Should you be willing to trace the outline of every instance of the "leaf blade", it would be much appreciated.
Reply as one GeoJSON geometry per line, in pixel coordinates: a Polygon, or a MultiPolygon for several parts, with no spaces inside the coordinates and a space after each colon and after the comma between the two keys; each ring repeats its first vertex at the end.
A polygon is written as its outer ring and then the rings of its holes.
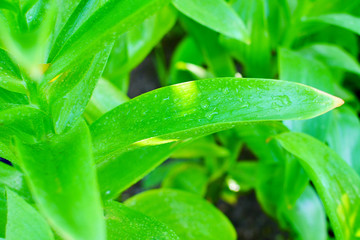
{"type": "Polygon", "coordinates": [[[276,136],[275,139],[288,151],[299,158],[300,162],[314,184],[324,205],[333,227],[336,237],[340,239],[353,239],[359,237],[360,223],[360,178],[353,169],[346,164],[334,151],[319,141],[305,134],[299,133],[285,133],[276,136]]]}

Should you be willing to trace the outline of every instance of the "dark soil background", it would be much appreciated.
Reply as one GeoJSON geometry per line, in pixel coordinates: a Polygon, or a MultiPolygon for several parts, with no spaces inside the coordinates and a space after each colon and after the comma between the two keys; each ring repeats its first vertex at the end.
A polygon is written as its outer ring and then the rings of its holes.
{"type": "MultiPolygon", "coordinates": [[[[238,236],[238,239],[245,240],[285,240],[290,239],[289,234],[279,229],[278,224],[264,213],[256,199],[254,192],[248,194],[240,197],[235,205],[230,205],[224,202],[219,202],[218,208],[226,214],[236,228],[238,236]]],[[[128,95],[132,98],[144,93],[160,87],[159,82],[155,68],[154,54],[150,54],[131,74],[131,80],[128,95]]],[[[136,184],[121,195],[123,200],[142,191],[141,184],[136,184]]]]}

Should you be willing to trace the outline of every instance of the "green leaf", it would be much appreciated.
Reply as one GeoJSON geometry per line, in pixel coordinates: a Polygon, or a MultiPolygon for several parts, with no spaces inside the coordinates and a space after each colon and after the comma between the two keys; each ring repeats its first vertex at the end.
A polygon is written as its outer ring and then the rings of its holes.
{"type": "Polygon", "coordinates": [[[182,159],[191,158],[215,157],[228,157],[230,154],[228,150],[224,147],[218,145],[213,141],[207,138],[201,138],[179,149],[172,154],[172,158],[178,158],[182,159]]]}
{"type": "Polygon", "coordinates": [[[327,228],[326,215],[324,209],[320,200],[313,188],[308,186],[298,200],[296,201],[295,206],[288,208],[285,207],[283,213],[287,218],[291,227],[298,235],[297,239],[316,240],[327,240],[327,228]]]}
{"type": "Polygon", "coordinates": [[[20,105],[25,105],[29,103],[28,99],[25,95],[7,90],[1,87],[0,88],[0,111],[5,110],[6,110],[12,107],[16,107],[20,105]]]}
{"type": "Polygon", "coordinates": [[[30,205],[28,203],[15,193],[7,189],[7,196],[8,212],[6,230],[6,240],[16,240],[20,239],[29,240],[37,239],[42,240],[49,240],[54,239],[53,234],[48,224],[44,218],[37,211],[37,210],[30,205]]]}
{"type": "Polygon", "coordinates": [[[22,197],[28,199],[26,200],[31,200],[31,196],[30,195],[27,187],[25,181],[23,173],[18,170],[14,167],[8,165],[2,162],[0,162],[0,185],[1,185],[5,186],[13,191],[15,191],[22,196],[22,197]]]}
{"type": "Polygon", "coordinates": [[[195,195],[181,191],[166,189],[160,190],[152,190],[137,195],[129,199],[125,203],[125,205],[144,214],[155,218],[171,228],[182,239],[225,239],[236,239],[236,233],[234,228],[226,217],[217,209],[212,205],[201,198],[195,195]]]}
{"type": "Polygon", "coordinates": [[[240,161],[235,164],[230,170],[229,168],[229,175],[232,179],[236,181],[236,182],[240,187],[239,191],[246,191],[250,190],[256,186],[258,169],[258,162],[254,161],[240,161]]]}
{"type": "Polygon", "coordinates": [[[335,13],[331,14],[327,14],[314,17],[312,17],[304,19],[304,21],[316,21],[325,23],[333,25],[344,28],[360,35],[360,18],[349,14],[343,13],[335,13]]]}
{"type": "Polygon", "coordinates": [[[267,9],[266,2],[259,0],[255,0],[253,1],[235,1],[232,6],[238,14],[245,22],[250,32],[250,44],[245,44],[235,39],[224,36],[220,36],[220,41],[238,61],[244,65],[244,72],[246,77],[250,77],[273,78],[271,62],[271,40],[269,34],[267,18],[267,9]]]}
{"type": "Polygon", "coordinates": [[[61,135],[50,134],[38,141],[32,144],[22,142],[17,139],[17,147],[20,165],[25,174],[27,181],[35,202],[42,213],[61,236],[68,239],[94,239],[98,240],[105,239],[105,225],[103,217],[99,193],[98,192],[94,166],[92,160],[91,144],[89,131],[84,121],[80,121],[80,123],[67,132],[61,135]]]}
{"type": "Polygon", "coordinates": [[[233,62],[230,56],[220,44],[219,41],[219,34],[197,23],[186,17],[181,18],[181,19],[186,28],[189,33],[194,39],[202,53],[205,61],[208,66],[209,70],[217,77],[228,77],[235,76],[235,67],[233,62]]]}
{"type": "Polygon", "coordinates": [[[87,104],[90,99],[95,86],[103,71],[113,45],[111,44],[106,46],[104,50],[98,53],[92,58],[84,62],[73,71],[71,72],[62,79],[56,80],[50,87],[49,94],[51,107],[51,111],[56,133],[60,133],[67,129],[72,127],[79,119],[84,111],[87,104]]]}
{"type": "Polygon", "coordinates": [[[26,90],[24,82],[22,80],[19,69],[9,56],[4,50],[0,49],[0,87],[10,91],[12,91],[20,93],[26,93],[26,90]]]}
{"type": "MultiPolygon", "coordinates": [[[[110,56],[109,62],[104,73],[104,77],[110,80],[120,87],[118,83],[121,75],[123,74],[127,74],[143,61],[154,47],[174,25],[176,21],[177,13],[175,9],[169,6],[162,9],[157,13],[149,18],[120,37],[115,44],[115,46],[110,56]]],[[[123,88],[123,92],[127,92],[127,88],[123,88]]]]}
{"type": "Polygon", "coordinates": [[[6,189],[2,186],[0,186],[0,239],[1,237],[5,238],[6,227],[7,217],[7,206],[6,189]]]}
{"type": "Polygon", "coordinates": [[[84,116],[88,123],[92,123],[99,118],[105,113],[109,111],[123,103],[129,100],[129,97],[110,82],[104,78],[100,78],[94,90],[90,100],[88,104],[85,109],[84,116]]]}
{"type": "Polygon", "coordinates": [[[49,133],[50,126],[49,121],[46,116],[44,112],[36,108],[29,105],[22,105],[0,111],[0,133],[1,131],[0,139],[5,139],[8,143],[12,136],[16,136],[24,141],[29,142],[36,142],[36,139],[40,139],[49,133]]]}
{"type": "Polygon", "coordinates": [[[107,235],[109,240],[128,239],[162,239],[166,240],[171,239],[179,239],[175,233],[164,224],[160,222],[154,218],[147,216],[137,211],[133,210],[118,202],[112,201],[108,201],[105,205],[105,216],[107,227],[107,235]]]}
{"type": "Polygon", "coordinates": [[[165,178],[162,183],[162,187],[176,189],[185,191],[199,195],[204,196],[206,192],[208,178],[207,173],[205,168],[201,166],[193,164],[182,164],[176,167],[175,167],[169,172],[165,178]]]}
{"type": "Polygon", "coordinates": [[[297,157],[305,170],[314,184],[325,207],[326,212],[329,217],[337,239],[355,239],[360,237],[360,176],[350,167],[331,149],[319,141],[307,135],[300,133],[284,133],[276,136],[276,140],[288,151],[297,157]]]}
{"type": "Polygon", "coordinates": [[[128,101],[109,112],[91,125],[94,153],[98,168],[99,182],[103,193],[108,191],[115,195],[137,180],[153,168],[161,163],[166,156],[176,149],[174,147],[182,142],[230,128],[236,125],[251,121],[264,121],[290,119],[304,119],[316,116],[342,104],[342,100],[304,85],[282,81],[254,79],[239,79],[224,78],[202,80],[170,86],[155,90],[128,101]],[[140,165],[127,160],[132,158],[134,162],[141,161],[140,165]],[[149,151],[156,151],[152,154],[145,155],[149,151]],[[139,156],[148,156],[142,160],[139,156]],[[314,103],[315,98],[318,102],[314,103]]]}
{"type": "Polygon", "coordinates": [[[69,69],[71,65],[76,61],[80,61],[85,56],[97,52],[105,45],[112,42],[117,37],[129,30],[136,25],[144,21],[144,20],[158,11],[169,2],[166,0],[140,0],[132,1],[126,0],[120,1],[112,0],[107,2],[100,8],[86,21],[79,28],[66,42],[59,52],[51,62],[51,66],[46,73],[45,79],[49,81],[65,70],[69,69]]]}
{"type": "Polygon", "coordinates": [[[225,1],[221,0],[209,0],[205,1],[199,0],[172,0],[173,5],[180,11],[184,14],[205,26],[223,34],[234,38],[247,43],[249,42],[249,38],[247,30],[243,22],[236,13],[225,1]]]}
{"type": "Polygon", "coordinates": [[[347,105],[332,112],[333,118],[328,133],[327,137],[327,141],[330,147],[334,150],[351,166],[355,169],[360,176],[360,164],[359,160],[360,152],[360,122],[358,117],[354,111],[347,105]]]}
{"type": "Polygon", "coordinates": [[[55,26],[54,35],[54,42],[52,45],[51,51],[49,54],[48,60],[50,63],[62,48],[66,42],[79,28],[86,20],[108,0],[102,0],[98,1],[92,0],[61,0],[57,7],[58,7],[58,14],[57,21],[55,26]]]}
{"type": "MultiPolygon", "coordinates": [[[[309,59],[296,52],[283,48],[279,52],[279,59],[280,79],[284,80],[293,81],[312,86],[323,91],[331,93],[334,91],[333,86],[331,73],[329,71],[322,63],[314,59],[309,59]]],[[[293,131],[303,132],[311,135],[321,140],[325,140],[326,134],[328,130],[331,118],[330,113],[316,118],[305,121],[288,121],[284,123],[293,131]]]]}
{"type": "Polygon", "coordinates": [[[169,83],[172,84],[184,82],[188,81],[193,80],[193,75],[188,72],[184,71],[180,68],[179,69],[179,64],[186,63],[190,63],[196,65],[202,65],[203,61],[202,54],[195,41],[192,37],[185,37],[177,46],[172,56],[170,66],[169,83]]]}
{"type": "Polygon", "coordinates": [[[301,49],[300,51],[301,53],[310,57],[316,58],[324,63],[329,66],[342,69],[353,73],[360,74],[360,66],[356,59],[348,53],[341,48],[336,45],[316,43],[301,49]]]}

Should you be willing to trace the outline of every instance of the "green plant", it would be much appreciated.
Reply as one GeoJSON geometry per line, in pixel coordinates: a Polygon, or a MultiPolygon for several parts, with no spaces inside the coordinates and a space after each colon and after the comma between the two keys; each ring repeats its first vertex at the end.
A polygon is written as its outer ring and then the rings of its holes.
{"type": "Polygon", "coordinates": [[[0,162],[0,238],[14,239],[236,239],[236,231],[228,219],[208,201],[216,203],[220,198],[231,203],[242,193],[254,189],[265,212],[276,219],[282,227],[299,239],[328,239],[327,228],[332,229],[337,239],[360,239],[360,164],[357,158],[359,151],[359,101],[349,87],[359,88],[360,65],[357,61],[360,6],[356,1],[344,1],[206,0],[107,0],[101,1],[79,0],[30,0],[26,1],[2,0],[0,4],[0,157],[9,161],[11,165],[0,162]],[[130,72],[156,47],[154,51],[156,67],[162,87],[130,100],[127,96],[130,72]],[[125,201],[117,201],[122,192],[145,177],[143,184],[145,190],[161,183],[162,188],[138,194],[125,201]],[[161,41],[167,32],[180,39],[168,66],[161,41]],[[244,146],[257,156],[257,162],[238,158],[244,146]],[[344,104],[343,100],[327,93],[341,96],[348,103],[342,108],[325,113],[344,104]],[[159,167],[170,156],[177,159],[159,167]],[[242,65],[242,73],[237,73],[236,62],[242,65]]]}

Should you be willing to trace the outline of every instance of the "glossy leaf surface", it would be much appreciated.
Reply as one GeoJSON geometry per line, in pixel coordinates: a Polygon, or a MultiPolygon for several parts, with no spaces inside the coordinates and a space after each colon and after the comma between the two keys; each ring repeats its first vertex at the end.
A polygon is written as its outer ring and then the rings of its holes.
{"type": "Polygon", "coordinates": [[[225,239],[236,239],[236,234],[235,230],[228,219],[218,210],[212,205],[201,198],[195,195],[181,191],[166,189],[162,190],[151,190],[135,196],[129,199],[125,203],[125,205],[144,214],[155,218],[171,228],[182,239],[225,239]]]}
{"type": "Polygon", "coordinates": [[[281,81],[248,79],[209,79],[175,85],[152,91],[129,101],[123,104],[106,114],[94,123],[91,127],[95,157],[98,164],[99,182],[103,192],[109,192],[116,194],[148,172],[154,166],[158,165],[163,157],[175,150],[175,146],[186,140],[207,135],[211,133],[227,129],[247,121],[256,121],[290,119],[303,119],[319,115],[341,104],[342,100],[303,85],[281,81]],[[157,153],[147,155],[146,162],[139,157],[130,157],[138,154],[142,156],[151,149],[157,153]],[[132,163],[127,160],[132,158],[134,162],[143,161],[141,165],[132,163]],[[106,180],[115,178],[110,177],[113,173],[117,175],[117,181],[106,180]],[[124,174],[119,174],[120,170],[124,174]]]}
{"type": "Polygon", "coordinates": [[[360,237],[360,176],[350,167],[332,150],[324,144],[317,140],[307,135],[300,133],[285,133],[280,135],[276,136],[277,141],[288,151],[299,158],[300,162],[314,184],[325,207],[326,212],[329,217],[337,239],[355,239],[360,237]]]}

